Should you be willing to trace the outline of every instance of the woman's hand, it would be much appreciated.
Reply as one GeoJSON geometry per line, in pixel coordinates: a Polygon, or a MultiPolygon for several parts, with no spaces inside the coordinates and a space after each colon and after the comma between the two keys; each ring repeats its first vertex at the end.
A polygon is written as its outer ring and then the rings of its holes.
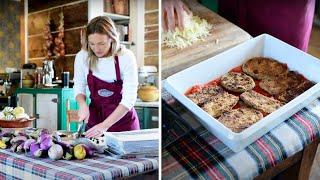
{"type": "Polygon", "coordinates": [[[127,113],[129,109],[124,106],[125,105],[119,104],[115,110],[101,123],[98,124],[94,126],[90,129],[84,133],[87,138],[95,137],[96,138],[100,137],[103,133],[105,131],[106,131],[113,125],[117,122],[127,113]]]}
{"type": "Polygon", "coordinates": [[[101,136],[102,134],[103,136],[103,132],[107,130],[105,129],[107,129],[105,124],[104,123],[103,121],[102,123],[100,123],[94,126],[88,130],[84,133],[85,135],[85,137],[90,138],[92,137],[97,138],[101,136]]]}
{"type": "Polygon", "coordinates": [[[88,105],[85,103],[81,103],[78,112],[79,121],[85,120],[85,123],[88,123],[88,121],[90,114],[88,105]]]}
{"type": "Polygon", "coordinates": [[[174,31],[176,26],[177,27],[181,29],[185,28],[184,27],[184,17],[185,19],[183,12],[184,10],[189,15],[193,14],[192,13],[186,5],[180,0],[162,0],[162,27],[165,32],[169,30],[174,31]]]}

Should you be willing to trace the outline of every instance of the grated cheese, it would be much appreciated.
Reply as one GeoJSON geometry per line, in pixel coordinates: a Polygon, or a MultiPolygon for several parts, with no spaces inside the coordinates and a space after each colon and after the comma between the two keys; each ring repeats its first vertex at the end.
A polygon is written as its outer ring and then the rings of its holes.
{"type": "Polygon", "coordinates": [[[212,25],[208,23],[205,19],[201,19],[200,17],[196,16],[190,16],[185,12],[184,11],[185,16],[184,21],[185,27],[182,31],[178,28],[176,27],[175,31],[171,31],[165,32],[162,33],[162,43],[166,46],[170,48],[175,48],[181,49],[191,45],[195,42],[199,40],[205,41],[203,39],[211,33],[209,32],[212,27],[212,25]]]}

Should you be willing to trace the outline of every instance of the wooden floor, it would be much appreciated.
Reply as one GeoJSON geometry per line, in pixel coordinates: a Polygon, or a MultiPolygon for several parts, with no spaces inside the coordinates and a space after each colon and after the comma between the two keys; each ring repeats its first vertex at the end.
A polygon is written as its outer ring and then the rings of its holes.
{"type": "MultiPolygon", "coordinates": [[[[320,26],[313,26],[312,34],[311,35],[308,49],[308,53],[320,59],[320,26]]],[[[320,146],[318,146],[318,149],[313,164],[310,175],[309,179],[312,180],[319,180],[320,178],[320,146]]]]}

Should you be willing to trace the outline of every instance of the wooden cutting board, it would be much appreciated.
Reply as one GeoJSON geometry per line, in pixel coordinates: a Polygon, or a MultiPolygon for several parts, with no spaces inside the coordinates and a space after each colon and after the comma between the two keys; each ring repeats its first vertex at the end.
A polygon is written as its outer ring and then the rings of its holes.
{"type": "Polygon", "coordinates": [[[205,7],[194,0],[188,1],[186,3],[193,13],[193,14],[205,19],[213,25],[209,36],[205,38],[205,41],[199,41],[190,46],[183,49],[172,48],[168,48],[162,45],[162,58],[161,62],[162,72],[162,79],[166,79],[167,77],[191,66],[209,58],[238,44],[247,40],[251,38],[249,34],[240,28],[218,15],[205,7]]]}

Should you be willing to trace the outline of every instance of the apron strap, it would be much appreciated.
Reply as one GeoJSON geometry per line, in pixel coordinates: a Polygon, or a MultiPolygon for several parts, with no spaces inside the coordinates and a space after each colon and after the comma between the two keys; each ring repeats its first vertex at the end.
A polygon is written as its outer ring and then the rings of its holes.
{"type": "Polygon", "coordinates": [[[120,81],[121,80],[120,71],[119,61],[118,56],[115,56],[115,62],[116,60],[115,65],[116,75],[117,81],[120,81]]]}

